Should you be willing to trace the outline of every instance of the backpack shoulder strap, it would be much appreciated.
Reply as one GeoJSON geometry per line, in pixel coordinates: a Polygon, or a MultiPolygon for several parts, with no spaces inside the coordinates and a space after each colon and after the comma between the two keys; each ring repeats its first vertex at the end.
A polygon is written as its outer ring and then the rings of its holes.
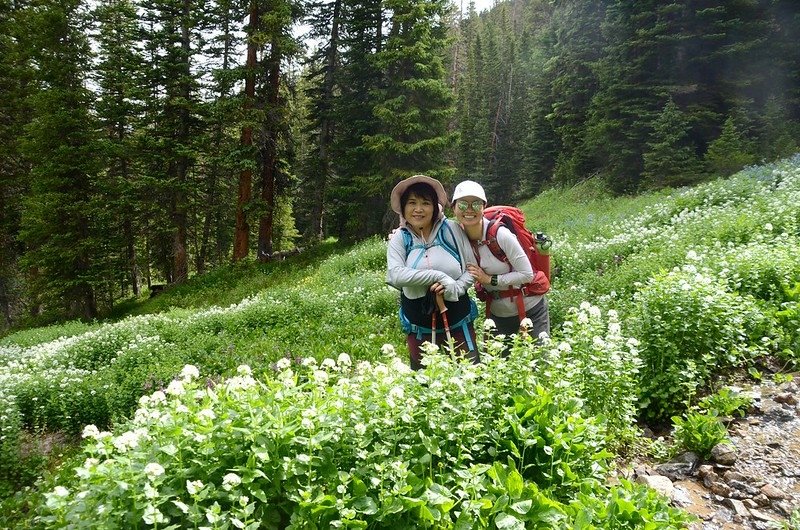
{"type": "Polygon", "coordinates": [[[495,257],[501,261],[508,263],[508,259],[506,254],[500,246],[497,240],[497,232],[502,224],[499,217],[495,217],[488,222],[486,238],[482,243],[486,245],[495,257]]]}
{"type": "Polygon", "coordinates": [[[445,250],[457,261],[461,264],[461,258],[456,238],[448,222],[445,219],[437,235],[437,239],[445,250]]]}

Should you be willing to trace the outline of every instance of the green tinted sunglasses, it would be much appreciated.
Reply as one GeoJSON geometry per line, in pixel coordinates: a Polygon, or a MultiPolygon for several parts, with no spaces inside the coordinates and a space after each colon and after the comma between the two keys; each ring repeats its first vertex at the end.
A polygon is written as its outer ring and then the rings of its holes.
{"type": "Polygon", "coordinates": [[[481,210],[483,207],[483,201],[477,200],[471,202],[460,200],[456,201],[456,205],[461,211],[465,211],[471,207],[475,211],[481,210]]]}

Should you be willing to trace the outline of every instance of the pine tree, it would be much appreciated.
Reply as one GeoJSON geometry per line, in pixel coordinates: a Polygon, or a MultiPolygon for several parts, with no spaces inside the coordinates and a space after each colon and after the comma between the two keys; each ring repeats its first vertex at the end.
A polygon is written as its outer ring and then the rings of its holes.
{"type": "Polygon", "coordinates": [[[29,43],[30,32],[26,30],[26,13],[21,3],[2,0],[0,4],[0,92],[3,96],[0,100],[0,186],[0,310],[2,314],[0,330],[11,326],[17,313],[21,313],[24,276],[20,273],[18,261],[23,249],[18,237],[22,212],[22,198],[27,194],[29,165],[22,154],[20,143],[24,126],[30,117],[29,99],[32,73],[29,43]]]}
{"type": "Polygon", "coordinates": [[[306,22],[311,26],[310,37],[320,39],[321,43],[308,60],[309,69],[306,75],[307,94],[310,106],[309,117],[313,146],[304,162],[305,175],[302,189],[311,190],[309,194],[301,194],[299,198],[307,205],[308,215],[305,239],[313,242],[323,238],[325,233],[324,220],[326,216],[325,207],[327,191],[333,176],[333,153],[336,130],[335,108],[336,102],[336,94],[340,89],[341,44],[342,0],[335,0],[331,2],[312,2],[306,22]]]}
{"type": "Polygon", "coordinates": [[[107,212],[109,226],[113,227],[109,235],[115,238],[113,244],[118,250],[117,268],[121,271],[127,271],[127,279],[134,296],[139,296],[139,271],[136,251],[140,220],[136,213],[140,211],[141,190],[137,181],[138,167],[134,138],[129,132],[137,127],[145,94],[142,90],[142,58],[137,48],[139,33],[138,20],[135,6],[129,0],[104,0],[95,7],[94,17],[98,25],[97,43],[98,49],[98,66],[94,75],[98,86],[97,113],[106,135],[102,151],[107,172],[106,176],[107,212]]]}
{"type": "Polygon", "coordinates": [[[371,125],[371,131],[363,135],[363,145],[358,148],[373,162],[367,166],[361,164],[356,175],[356,182],[365,207],[355,212],[354,225],[360,232],[375,233],[388,227],[387,199],[392,186],[401,179],[419,172],[446,179],[448,175],[445,151],[452,144],[453,138],[447,129],[452,107],[451,94],[446,84],[446,71],[444,67],[444,46],[447,30],[445,20],[447,1],[391,0],[384,5],[390,14],[386,39],[375,52],[373,64],[380,70],[379,85],[368,92],[367,105],[372,108],[372,115],[367,123],[371,125]],[[377,211],[387,212],[382,219],[373,214],[377,211]]]}
{"type": "Polygon", "coordinates": [[[553,14],[552,29],[553,36],[552,57],[545,65],[543,75],[547,81],[551,92],[548,97],[549,107],[547,117],[558,139],[561,151],[554,169],[554,179],[559,182],[572,183],[585,178],[596,170],[596,164],[586,143],[586,123],[592,99],[599,89],[599,82],[593,66],[601,58],[603,39],[600,30],[604,14],[604,2],[599,1],[585,2],[566,1],[558,4],[553,14]]]}
{"type": "Polygon", "coordinates": [[[96,287],[111,275],[106,268],[108,227],[100,224],[104,202],[99,178],[100,164],[98,159],[97,126],[90,113],[93,103],[92,94],[84,87],[90,52],[85,33],[87,18],[79,0],[41,2],[35,13],[31,27],[38,50],[35,59],[37,65],[36,80],[38,91],[32,98],[33,119],[26,129],[24,152],[32,163],[30,178],[31,191],[25,202],[21,234],[26,246],[24,265],[39,270],[33,288],[45,297],[51,310],[58,303],[70,316],[97,317],[96,287]]]}
{"type": "Polygon", "coordinates": [[[653,132],[644,155],[643,184],[650,188],[687,185],[697,180],[700,167],[694,146],[690,144],[688,137],[689,124],[686,116],[670,98],[653,126],[653,132]]]}
{"type": "Polygon", "coordinates": [[[752,153],[752,146],[740,131],[733,116],[729,116],[724,123],[719,137],[710,144],[705,156],[705,161],[709,171],[716,175],[728,176],[738,171],[747,165],[755,163],[756,158],[752,153]]]}
{"type": "Polygon", "coordinates": [[[189,195],[194,177],[192,170],[197,158],[196,142],[199,123],[198,72],[195,68],[201,48],[204,11],[203,0],[143,0],[144,13],[146,70],[149,92],[146,102],[147,135],[141,138],[150,155],[146,172],[150,185],[159,191],[157,202],[151,205],[148,231],[155,253],[154,259],[159,265],[166,280],[171,283],[180,283],[187,279],[189,271],[188,227],[189,195]]]}

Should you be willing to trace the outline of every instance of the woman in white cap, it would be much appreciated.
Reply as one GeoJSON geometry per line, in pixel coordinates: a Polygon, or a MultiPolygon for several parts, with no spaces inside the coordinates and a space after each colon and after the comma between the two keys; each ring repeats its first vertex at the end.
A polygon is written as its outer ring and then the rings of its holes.
{"type": "Polygon", "coordinates": [[[447,194],[438,180],[422,175],[416,175],[397,183],[391,194],[391,207],[400,217],[400,228],[392,234],[387,251],[387,283],[401,290],[400,320],[407,337],[411,368],[416,370],[422,367],[420,347],[424,341],[436,344],[437,336],[442,343],[451,335],[456,349],[475,363],[480,362],[473,322],[477,314],[477,307],[467,293],[474,280],[467,266],[475,263],[474,256],[464,232],[453,222],[444,218],[443,205],[448,203],[447,194]]]}
{"type": "MultiPolygon", "coordinates": [[[[495,334],[509,336],[518,332],[521,324],[520,308],[516,297],[522,295],[519,288],[534,279],[534,273],[531,264],[515,235],[506,226],[500,226],[496,235],[497,243],[505,254],[507,260],[502,260],[493,254],[486,242],[488,223],[484,218],[483,211],[487,204],[487,200],[483,187],[475,181],[467,180],[457,184],[453,194],[453,207],[457,219],[470,241],[478,263],[467,267],[475,280],[480,283],[492,298],[486,318],[494,321],[496,327],[495,334]]],[[[542,332],[550,333],[550,322],[547,300],[544,295],[531,295],[525,294],[523,298],[525,315],[531,322],[532,329],[527,330],[537,339],[542,332]]]]}

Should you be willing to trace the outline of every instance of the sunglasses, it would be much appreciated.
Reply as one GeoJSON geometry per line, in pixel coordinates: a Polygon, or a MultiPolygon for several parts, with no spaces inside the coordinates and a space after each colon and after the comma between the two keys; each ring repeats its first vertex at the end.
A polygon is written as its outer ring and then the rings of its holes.
{"type": "Polygon", "coordinates": [[[471,202],[460,200],[456,201],[456,205],[461,211],[465,211],[471,207],[475,211],[481,210],[484,205],[482,200],[476,200],[471,202]]]}

